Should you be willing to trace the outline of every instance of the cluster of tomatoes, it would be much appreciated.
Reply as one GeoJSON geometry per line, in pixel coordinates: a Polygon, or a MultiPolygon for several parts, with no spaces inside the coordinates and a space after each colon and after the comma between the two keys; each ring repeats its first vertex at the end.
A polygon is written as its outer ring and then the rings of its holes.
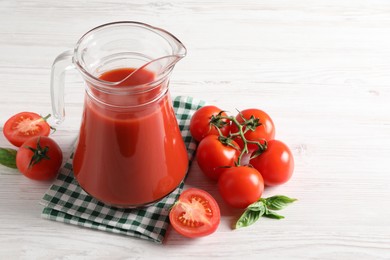
{"type": "Polygon", "coordinates": [[[9,142],[18,148],[17,150],[8,148],[0,148],[0,164],[17,169],[28,178],[36,180],[48,180],[52,179],[56,176],[61,165],[63,157],[62,152],[58,144],[52,139],[48,137],[51,131],[51,128],[44,117],[32,112],[22,112],[13,116],[6,121],[3,127],[3,133],[9,142]]]}
{"type": "MultiPolygon", "coordinates": [[[[294,168],[294,160],[291,152],[287,145],[280,141],[275,139],[275,127],[273,121],[269,115],[260,109],[248,109],[241,111],[235,116],[229,116],[216,106],[204,106],[194,113],[190,122],[190,132],[194,139],[199,143],[196,155],[197,163],[204,174],[209,178],[217,182],[219,192],[224,201],[229,205],[235,208],[246,208],[250,205],[260,200],[265,186],[279,185],[288,181],[292,175],[294,168]]],[[[220,212],[218,204],[210,194],[203,190],[195,188],[190,188],[182,193],[175,205],[171,208],[170,221],[174,229],[182,235],[193,238],[211,234],[216,230],[220,222],[220,212]]]]}
{"type": "Polygon", "coordinates": [[[273,121],[269,115],[260,109],[247,109],[239,112],[235,117],[228,115],[215,106],[205,106],[196,111],[191,119],[190,130],[192,135],[199,143],[196,156],[199,167],[206,176],[218,182],[218,189],[225,202],[234,208],[245,208],[260,198],[265,186],[271,186],[283,184],[289,180],[293,172],[294,166],[294,160],[291,152],[287,145],[280,141],[275,139],[275,127],[273,121]]]}

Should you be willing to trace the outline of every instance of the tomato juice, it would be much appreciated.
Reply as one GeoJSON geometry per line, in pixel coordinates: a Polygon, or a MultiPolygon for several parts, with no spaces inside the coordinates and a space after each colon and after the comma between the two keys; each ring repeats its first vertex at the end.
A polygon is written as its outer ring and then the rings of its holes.
{"type": "Polygon", "coordinates": [[[151,88],[149,83],[154,82],[156,77],[154,73],[145,69],[139,70],[127,79],[124,79],[135,70],[131,68],[122,68],[108,71],[99,76],[100,80],[110,82],[125,81],[110,87],[116,94],[108,93],[87,82],[87,91],[85,98],[84,110],[77,147],[73,159],[73,167],[75,176],[81,187],[92,196],[104,203],[119,207],[134,207],[146,205],[160,200],[174,190],[184,178],[188,165],[187,152],[176,120],[168,90],[168,79],[163,80],[151,88]],[[121,93],[121,88],[130,91],[132,87],[146,90],[135,93],[125,92],[121,93]],[[126,102],[132,106],[123,106],[126,102]]]}

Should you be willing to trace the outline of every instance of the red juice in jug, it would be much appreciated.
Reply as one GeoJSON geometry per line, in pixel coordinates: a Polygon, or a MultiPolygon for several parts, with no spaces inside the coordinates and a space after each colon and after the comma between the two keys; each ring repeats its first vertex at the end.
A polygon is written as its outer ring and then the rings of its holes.
{"type": "MultiPolygon", "coordinates": [[[[119,99],[124,100],[126,95],[117,96],[96,90],[86,94],[83,114],[78,143],[73,160],[73,167],[75,176],[81,187],[88,193],[99,200],[110,205],[121,207],[135,207],[149,204],[158,201],[173,191],[184,178],[188,165],[187,151],[181,136],[168,92],[160,85],[142,93],[137,94],[138,105],[126,108],[109,105],[119,99]],[[152,95],[158,98],[151,99],[152,95]]],[[[114,87],[119,89],[145,85],[155,80],[154,73],[145,69],[141,69],[126,79],[135,69],[129,68],[120,68],[103,73],[99,78],[104,81],[113,82],[124,81],[114,87]]],[[[134,96],[129,98],[134,100],[134,96]]]]}

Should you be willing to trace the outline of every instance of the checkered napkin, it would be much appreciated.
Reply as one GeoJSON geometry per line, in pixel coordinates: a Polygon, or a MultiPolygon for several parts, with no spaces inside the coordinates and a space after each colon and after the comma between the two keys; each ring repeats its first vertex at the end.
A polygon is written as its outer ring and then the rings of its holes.
{"type": "MultiPolygon", "coordinates": [[[[69,158],[60,172],[57,178],[41,200],[41,203],[44,207],[42,214],[43,218],[76,225],[145,239],[159,243],[163,241],[169,221],[168,215],[170,208],[176,200],[183,188],[183,181],[176,190],[164,199],[153,205],[145,208],[137,209],[120,209],[108,206],[96,200],[84,192],[78,184],[73,175],[71,158],[69,158]]],[[[181,132],[187,148],[190,162],[193,158],[196,148],[196,144],[191,137],[189,130],[189,123],[191,115],[199,108],[204,105],[203,101],[195,100],[190,97],[178,96],[173,101],[173,105],[181,132]]]]}

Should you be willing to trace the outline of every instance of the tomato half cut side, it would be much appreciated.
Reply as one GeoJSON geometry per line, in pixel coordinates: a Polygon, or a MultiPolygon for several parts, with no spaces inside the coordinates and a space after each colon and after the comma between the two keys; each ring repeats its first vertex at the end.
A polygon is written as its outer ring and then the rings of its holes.
{"type": "Polygon", "coordinates": [[[50,133],[50,126],[43,117],[38,114],[31,112],[22,112],[15,115],[8,119],[4,125],[3,130],[4,135],[8,140],[9,142],[18,147],[19,147],[26,141],[31,137],[40,136],[48,136],[50,133]]]}
{"type": "Polygon", "coordinates": [[[220,222],[220,210],[218,205],[214,198],[208,192],[195,188],[189,188],[182,193],[177,201],[172,208],[169,215],[170,222],[173,228],[180,234],[186,237],[193,238],[209,235],[216,231],[220,222]]]}

